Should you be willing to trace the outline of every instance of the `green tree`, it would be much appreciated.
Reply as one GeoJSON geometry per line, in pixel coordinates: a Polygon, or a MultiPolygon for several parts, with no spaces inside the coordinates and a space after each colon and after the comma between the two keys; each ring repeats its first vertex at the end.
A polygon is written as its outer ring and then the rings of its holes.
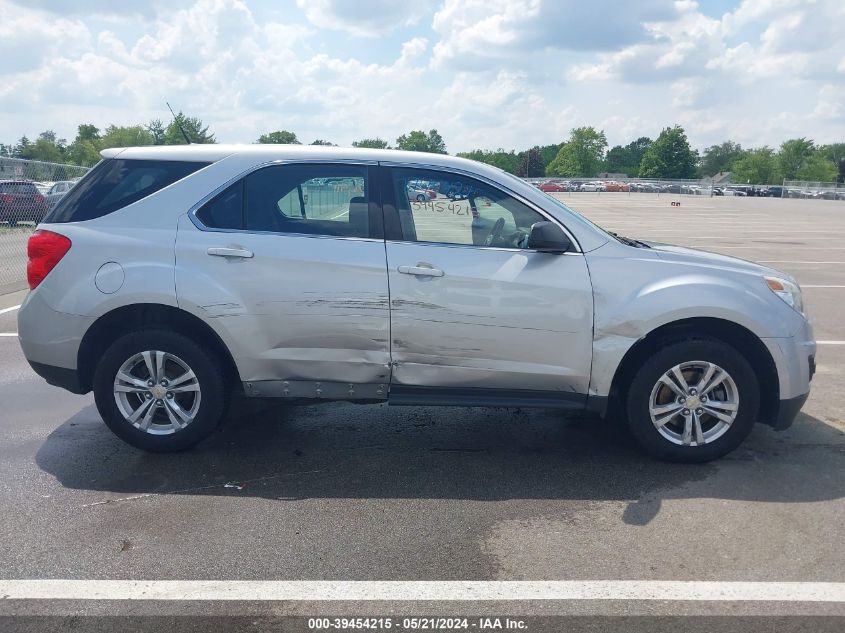
{"type": "Polygon", "coordinates": [[[509,151],[500,148],[496,151],[484,150],[479,149],[468,152],[456,153],[457,156],[493,165],[510,173],[515,173],[518,165],[518,158],[513,150],[509,151]]]}
{"type": "Polygon", "coordinates": [[[315,139],[311,144],[311,145],[318,146],[337,146],[333,143],[322,139],[315,139]]]}
{"type": "MultiPolygon", "coordinates": [[[[191,142],[197,144],[207,144],[216,143],[214,134],[210,133],[208,126],[204,126],[202,120],[197,117],[192,117],[185,115],[180,111],[166,128],[164,135],[164,145],[178,145],[186,143],[179,124],[181,125],[191,142]]],[[[154,136],[147,130],[146,130],[150,137],[154,136]]]]}
{"type": "Polygon", "coordinates": [[[386,141],[378,137],[374,138],[367,138],[352,142],[352,147],[362,148],[383,149],[389,149],[390,147],[386,141]]]}
{"type": "Polygon", "coordinates": [[[401,136],[396,139],[397,149],[413,151],[443,154],[447,154],[445,142],[436,129],[432,129],[427,133],[420,130],[415,130],[401,136]]]}
{"type": "Polygon", "coordinates": [[[31,142],[26,135],[23,135],[17,143],[14,148],[12,153],[14,158],[23,158],[26,151],[31,144],[31,142]]]}
{"type": "Polygon", "coordinates": [[[154,137],[145,126],[140,125],[128,126],[120,126],[110,125],[105,131],[99,143],[99,148],[104,149],[118,147],[127,147],[146,146],[154,144],[154,137]]]}
{"type": "Polygon", "coordinates": [[[776,152],[768,146],[745,151],[745,155],[734,162],[731,169],[731,180],[736,183],[761,184],[778,184],[783,180],[778,169],[776,152]]]}
{"type": "Polygon", "coordinates": [[[47,130],[40,134],[34,143],[29,143],[20,151],[20,157],[25,159],[56,163],[64,162],[64,156],[66,148],[66,141],[63,139],[57,139],[55,131],[47,130]]]}
{"type": "Polygon", "coordinates": [[[838,165],[839,161],[845,158],[845,142],[839,142],[819,146],[819,153],[825,158],[838,165]]]}
{"type": "Polygon", "coordinates": [[[100,144],[100,131],[98,127],[93,124],[79,124],[77,135],[73,142],[68,146],[65,156],[67,162],[77,165],[86,166],[90,166],[96,163],[100,158],[99,154],[100,144]]]}
{"type": "Polygon", "coordinates": [[[616,173],[623,173],[629,176],[638,176],[640,164],[644,154],[653,142],[651,138],[643,136],[624,146],[618,145],[610,149],[607,153],[605,161],[605,171],[616,173]]]}
{"type": "Polygon", "coordinates": [[[793,180],[800,179],[799,172],[812,157],[816,155],[817,149],[813,140],[803,138],[791,139],[786,141],[781,144],[778,154],[778,162],[779,168],[784,179],[789,180],[793,180]]]}
{"type": "Polygon", "coordinates": [[[257,141],[260,144],[300,144],[296,134],[286,130],[280,130],[261,135],[257,141]]]}
{"type": "Polygon", "coordinates": [[[542,159],[540,148],[536,146],[521,154],[521,158],[519,164],[516,169],[516,175],[523,177],[537,177],[545,175],[545,166],[542,159]]]}
{"type": "Polygon", "coordinates": [[[640,166],[639,177],[652,178],[691,179],[695,177],[696,173],[697,154],[690,147],[684,129],[678,125],[668,128],[664,128],[659,136],[644,154],[640,166]]]}
{"type": "Polygon", "coordinates": [[[799,180],[830,183],[835,181],[838,173],[837,166],[832,162],[828,160],[820,153],[815,153],[806,160],[797,171],[796,178],[799,180]]]}
{"type": "Polygon", "coordinates": [[[549,145],[541,146],[539,148],[540,157],[543,164],[543,169],[544,173],[549,163],[551,163],[557,155],[563,143],[558,143],[549,145]]]}
{"type": "Polygon", "coordinates": [[[728,140],[720,144],[707,147],[704,151],[701,157],[700,170],[703,175],[708,176],[712,176],[718,173],[731,171],[733,163],[737,160],[743,158],[747,152],[743,150],[740,144],[728,140]]]}
{"type": "Polygon", "coordinates": [[[153,145],[161,145],[165,144],[166,128],[160,119],[153,119],[145,126],[147,130],[153,138],[153,145]]]}
{"type": "Polygon", "coordinates": [[[546,168],[546,174],[552,176],[594,176],[599,172],[607,145],[606,137],[604,131],[597,131],[592,127],[580,127],[572,130],[569,140],[562,145],[556,157],[546,168]]]}
{"type": "Polygon", "coordinates": [[[98,127],[93,124],[80,124],[78,127],[78,132],[75,140],[84,141],[92,141],[97,142],[100,138],[100,131],[98,127]]]}

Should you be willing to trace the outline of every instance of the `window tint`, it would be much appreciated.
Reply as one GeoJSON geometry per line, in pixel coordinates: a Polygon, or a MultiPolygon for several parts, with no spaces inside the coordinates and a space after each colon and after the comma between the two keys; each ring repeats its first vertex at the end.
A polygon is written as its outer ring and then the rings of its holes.
{"type": "Polygon", "coordinates": [[[281,165],[264,168],[245,177],[246,228],[250,230],[351,237],[368,237],[372,234],[369,219],[369,189],[366,167],[343,165],[281,165]]]}
{"type": "Polygon", "coordinates": [[[531,227],[535,223],[546,219],[538,213],[504,192],[477,180],[444,172],[412,169],[393,169],[393,186],[404,240],[479,246],[526,248],[531,227]]]}
{"type": "Polygon", "coordinates": [[[59,202],[51,213],[44,220],[49,223],[80,221],[101,217],[137,201],[183,178],[208,164],[201,162],[107,159],[102,161],[96,166],[70,191],[59,202]]]}
{"type": "Polygon", "coordinates": [[[225,229],[241,229],[243,225],[243,181],[239,181],[229,187],[198,210],[196,214],[198,219],[207,227],[225,229]]]}

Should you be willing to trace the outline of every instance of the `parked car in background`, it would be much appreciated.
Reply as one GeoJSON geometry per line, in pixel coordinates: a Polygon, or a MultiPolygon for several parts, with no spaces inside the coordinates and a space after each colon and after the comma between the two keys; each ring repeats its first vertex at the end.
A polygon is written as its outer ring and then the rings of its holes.
{"type": "Polygon", "coordinates": [[[430,200],[431,198],[429,195],[427,190],[408,185],[407,187],[408,195],[413,199],[420,202],[424,202],[430,200]]]}
{"type": "Polygon", "coordinates": [[[567,192],[567,188],[565,184],[556,182],[549,181],[549,182],[542,183],[536,186],[541,190],[548,193],[551,192],[567,192]]]}
{"type": "Polygon", "coordinates": [[[630,192],[630,186],[626,183],[613,181],[605,183],[605,190],[609,192],[630,192]]]}
{"type": "Polygon", "coordinates": [[[54,183],[50,181],[45,182],[33,181],[33,183],[40,194],[46,196],[48,192],[54,183]]]}
{"type": "Polygon", "coordinates": [[[596,182],[586,182],[580,185],[578,190],[584,192],[601,192],[606,190],[604,183],[595,181],[596,182]]]}
{"type": "Polygon", "coordinates": [[[6,180],[0,182],[0,223],[8,223],[11,227],[20,222],[30,222],[39,223],[47,213],[48,209],[45,197],[39,192],[36,186],[32,181],[24,180],[6,180]]]}
{"type": "Polygon", "coordinates": [[[56,182],[51,186],[46,195],[47,206],[50,211],[58,202],[70,189],[75,183],[75,181],[68,180],[66,181],[60,181],[56,182]]]}

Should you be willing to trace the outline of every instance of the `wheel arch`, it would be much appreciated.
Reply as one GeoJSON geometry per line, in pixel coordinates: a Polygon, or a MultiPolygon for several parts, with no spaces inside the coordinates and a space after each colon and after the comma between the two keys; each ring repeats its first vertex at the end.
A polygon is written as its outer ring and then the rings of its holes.
{"type": "Polygon", "coordinates": [[[176,307],[160,304],[139,303],[126,305],[114,309],[100,316],[88,329],[81,341],[77,358],[77,363],[80,385],[84,393],[91,390],[97,360],[114,341],[125,334],[138,330],[161,326],[189,337],[214,353],[223,362],[224,376],[234,388],[239,386],[240,382],[238,370],[230,351],[218,334],[207,324],[195,315],[176,307]]]}
{"type": "Polygon", "coordinates": [[[637,368],[649,356],[661,347],[673,342],[704,337],[714,338],[730,345],[745,355],[754,370],[758,380],[760,389],[760,405],[759,420],[767,424],[773,424],[778,412],[779,402],[779,382],[776,364],[769,351],[759,337],[743,326],[731,321],[709,317],[696,317],[675,321],[659,326],[635,342],[626,353],[617,368],[612,381],[609,397],[610,401],[609,406],[620,411],[629,385],[637,368]]]}

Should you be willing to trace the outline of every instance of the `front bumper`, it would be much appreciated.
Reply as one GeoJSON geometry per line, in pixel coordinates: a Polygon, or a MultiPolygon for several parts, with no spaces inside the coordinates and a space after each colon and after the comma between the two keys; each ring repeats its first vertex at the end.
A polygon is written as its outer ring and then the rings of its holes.
{"type": "MultiPolygon", "coordinates": [[[[774,360],[778,377],[777,407],[765,422],[777,430],[783,430],[790,426],[809,396],[810,384],[816,368],[815,362],[816,344],[810,323],[802,318],[801,325],[793,336],[782,338],[766,338],[762,339],[774,360]]],[[[761,394],[764,398],[767,394],[761,394]]]]}
{"type": "Polygon", "coordinates": [[[789,399],[782,399],[779,403],[777,414],[770,424],[776,430],[784,430],[790,427],[793,423],[797,415],[807,400],[809,393],[789,399]]]}

